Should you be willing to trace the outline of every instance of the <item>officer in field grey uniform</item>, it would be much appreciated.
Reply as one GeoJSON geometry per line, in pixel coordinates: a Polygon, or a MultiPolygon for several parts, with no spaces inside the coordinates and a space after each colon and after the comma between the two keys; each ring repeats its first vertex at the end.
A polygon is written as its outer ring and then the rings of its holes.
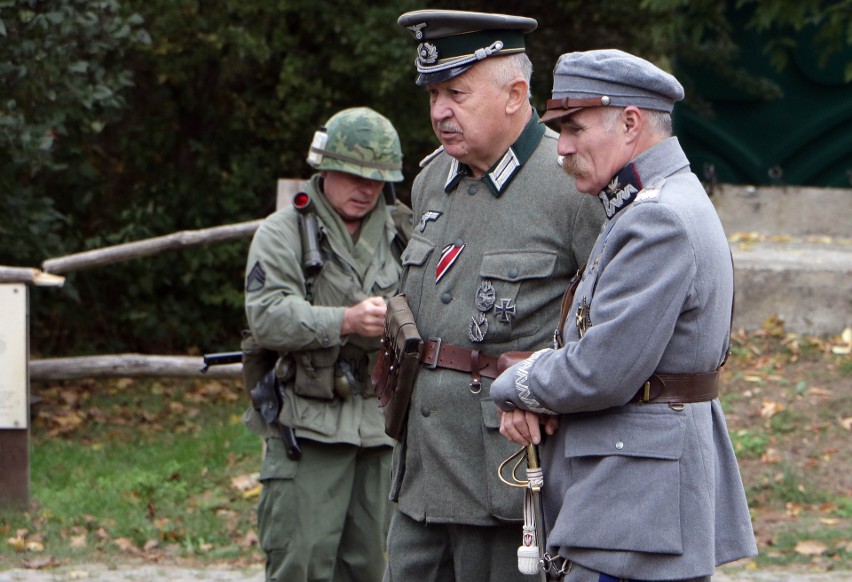
{"type": "Polygon", "coordinates": [[[309,228],[292,205],[266,217],[254,236],[247,260],[245,306],[249,327],[260,345],[279,354],[276,371],[284,390],[279,421],[293,430],[301,448],[301,459],[288,454],[277,425],[267,425],[259,412],[251,408],[243,418],[250,429],[265,437],[266,447],[260,476],[263,486],[258,511],[259,538],[266,555],[266,580],[270,582],[378,582],[383,576],[385,543],[390,511],[388,496],[392,441],[384,432],[384,421],[367,379],[376,361],[388,298],[397,292],[401,267],[397,240],[408,219],[410,235],[410,209],[387,205],[382,194],[385,181],[402,181],[402,155],[398,134],[388,119],[367,107],[356,107],[337,112],[314,137],[307,161],[319,171],[312,176],[304,193],[311,198],[316,228],[309,228]],[[308,262],[312,268],[306,270],[305,247],[319,252],[308,262]],[[301,235],[314,229],[317,235],[312,242],[301,235]]]}
{"type": "Polygon", "coordinates": [[[554,72],[553,96],[542,119],[560,128],[559,149],[565,171],[574,176],[579,190],[599,197],[607,216],[561,330],[563,347],[542,350],[509,369],[492,384],[491,397],[502,410],[501,433],[518,444],[540,441],[540,420],[546,423],[540,461],[545,475],[543,491],[552,577],[572,582],[624,580],[709,580],[716,565],[757,554],[742,482],[717,393],[718,370],[728,351],[734,280],[730,252],[720,221],[671,130],[670,112],[684,94],[678,80],[646,61],[616,49],[565,54],[559,59],[554,72]]]}
{"type": "Polygon", "coordinates": [[[413,35],[418,45],[417,83],[428,88],[431,120],[442,147],[423,161],[412,191],[414,234],[403,256],[403,290],[406,294],[420,334],[428,342],[411,401],[405,435],[395,449],[392,498],[398,502],[389,531],[386,580],[396,582],[472,582],[526,580],[516,569],[516,549],[520,545],[523,493],[500,483],[496,474],[499,463],[517,448],[500,436],[498,411],[489,399],[490,382],[496,375],[497,356],[506,351],[539,349],[551,344],[562,293],[570,278],[585,261],[604,215],[596,201],[577,192],[572,181],[557,167],[556,134],[542,126],[528,99],[531,65],[524,51],[524,35],[536,28],[536,20],[512,16],[427,9],[402,15],[398,23],[413,35]]]}

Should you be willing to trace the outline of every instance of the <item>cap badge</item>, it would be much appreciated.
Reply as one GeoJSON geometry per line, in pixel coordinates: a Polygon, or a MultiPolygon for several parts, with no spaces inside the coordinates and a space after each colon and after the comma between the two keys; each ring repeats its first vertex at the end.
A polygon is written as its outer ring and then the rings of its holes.
{"type": "Polygon", "coordinates": [[[422,29],[426,27],[428,23],[419,23],[421,24],[412,25],[405,28],[411,31],[414,36],[416,40],[420,40],[423,38],[423,34],[422,29]]]}
{"type": "Polygon", "coordinates": [[[436,63],[438,60],[438,51],[436,46],[428,42],[419,44],[417,51],[420,63],[428,65],[436,63]]]}

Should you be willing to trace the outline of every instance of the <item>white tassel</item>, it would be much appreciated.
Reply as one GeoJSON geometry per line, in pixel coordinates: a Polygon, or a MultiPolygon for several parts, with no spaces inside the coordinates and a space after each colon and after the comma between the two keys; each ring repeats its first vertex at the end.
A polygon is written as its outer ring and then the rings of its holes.
{"type": "Polygon", "coordinates": [[[535,525],[535,515],[533,506],[531,489],[526,489],[524,499],[524,511],[523,544],[517,549],[518,569],[522,574],[529,575],[534,575],[539,573],[539,564],[540,556],[536,538],[535,525]]]}

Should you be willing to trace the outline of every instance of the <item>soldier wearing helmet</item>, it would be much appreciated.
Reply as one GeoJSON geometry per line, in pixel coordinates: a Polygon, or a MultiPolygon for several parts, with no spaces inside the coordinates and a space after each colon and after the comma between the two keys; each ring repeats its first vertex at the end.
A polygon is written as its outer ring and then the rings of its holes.
{"type": "Polygon", "coordinates": [[[310,208],[315,256],[309,270],[304,263],[306,221],[297,207],[282,208],[264,220],[253,238],[247,261],[245,303],[247,319],[254,338],[264,348],[278,352],[275,371],[281,388],[279,422],[294,432],[302,457],[290,458],[281,434],[252,407],[244,417],[247,426],[266,440],[260,479],[263,485],[258,511],[260,542],[266,554],[266,579],[293,581],[348,579],[366,582],[382,580],[387,523],[389,519],[388,482],[393,441],[385,435],[383,419],[369,383],[383,329],[387,298],[396,293],[401,269],[399,255],[410,233],[411,211],[398,203],[390,206],[382,195],[385,182],[401,182],[402,154],[398,135],[389,120],[367,107],[358,107],[337,112],[316,134],[308,152],[308,163],[319,171],[310,178],[306,192],[297,196],[301,209],[310,208]]]}

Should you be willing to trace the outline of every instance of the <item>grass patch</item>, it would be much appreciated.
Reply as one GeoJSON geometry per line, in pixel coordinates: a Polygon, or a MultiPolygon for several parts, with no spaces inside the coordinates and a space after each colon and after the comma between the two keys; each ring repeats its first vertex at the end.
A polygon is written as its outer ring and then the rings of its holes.
{"type": "Polygon", "coordinates": [[[251,475],[259,469],[260,441],[239,422],[242,405],[240,387],[214,382],[200,383],[122,382],[49,387],[41,393],[42,403],[32,429],[31,472],[31,508],[25,513],[7,512],[0,516],[0,531],[6,539],[19,538],[22,543],[0,545],[0,560],[7,563],[32,557],[39,549],[59,560],[72,560],[95,552],[105,558],[129,554],[136,557],[257,558],[252,548],[255,499],[249,486],[236,487],[231,479],[242,476],[240,483],[252,484],[251,475]]]}

